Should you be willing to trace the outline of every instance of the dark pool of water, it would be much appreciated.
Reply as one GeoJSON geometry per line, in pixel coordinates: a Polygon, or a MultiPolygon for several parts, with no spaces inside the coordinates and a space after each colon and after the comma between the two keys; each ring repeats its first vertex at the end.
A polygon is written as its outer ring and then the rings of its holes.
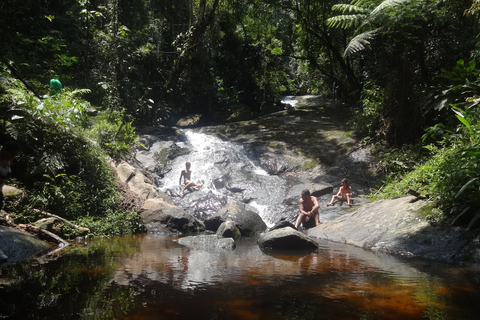
{"type": "Polygon", "coordinates": [[[402,260],[389,256],[370,252],[350,246],[324,243],[317,252],[306,256],[284,255],[268,255],[261,252],[253,239],[242,239],[233,252],[209,252],[185,248],[177,243],[174,238],[151,235],[140,235],[131,237],[90,240],[87,244],[70,246],[57,256],[31,260],[0,268],[0,318],[13,319],[413,319],[477,319],[480,308],[480,270],[455,267],[423,261],[402,260]]]}

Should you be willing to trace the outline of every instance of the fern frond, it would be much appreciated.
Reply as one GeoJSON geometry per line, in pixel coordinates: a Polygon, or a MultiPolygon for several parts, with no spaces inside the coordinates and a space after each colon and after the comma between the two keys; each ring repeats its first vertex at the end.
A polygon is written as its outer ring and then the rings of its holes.
{"type": "Polygon", "coordinates": [[[366,19],[367,15],[361,14],[357,14],[353,15],[343,15],[332,17],[326,20],[326,24],[328,27],[335,28],[340,28],[344,29],[357,26],[359,25],[366,19]]]}
{"type": "Polygon", "coordinates": [[[332,6],[332,11],[337,11],[343,13],[341,14],[350,13],[369,13],[370,11],[369,9],[359,6],[351,4],[337,4],[332,6]]]}
{"type": "Polygon", "coordinates": [[[351,3],[352,5],[359,6],[365,8],[369,8],[371,9],[377,6],[380,1],[383,1],[381,0],[352,0],[351,3]]]}
{"type": "Polygon", "coordinates": [[[376,8],[371,11],[371,15],[374,16],[382,11],[387,8],[394,8],[398,6],[412,1],[413,0],[383,0],[376,8]]]}
{"type": "Polygon", "coordinates": [[[370,40],[372,40],[378,32],[379,29],[374,29],[376,30],[367,31],[360,34],[353,38],[349,43],[344,53],[345,56],[364,50],[370,43],[370,40]]]}

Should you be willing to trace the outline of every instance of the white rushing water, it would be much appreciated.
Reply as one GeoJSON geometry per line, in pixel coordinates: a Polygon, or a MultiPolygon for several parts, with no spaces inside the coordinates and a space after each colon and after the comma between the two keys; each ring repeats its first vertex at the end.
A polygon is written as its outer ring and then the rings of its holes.
{"type": "Polygon", "coordinates": [[[185,147],[190,150],[189,154],[178,156],[171,164],[172,170],[163,177],[161,191],[172,190],[180,190],[179,182],[180,173],[185,167],[185,162],[191,162],[191,180],[196,183],[204,184],[200,191],[226,195],[228,192],[225,187],[217,189],[214,181],[227,177],[234,180],[228,187],[233,188],[237,187],[236,183],[240,184],[242,189],[247,189],[242,195],[250,200],[249,205],[257,209],[259,214],[268,225],[272,225],[276,217],[269,217],[275,204],[284,199],[280,197],[275,200],[275,195],[279,193],[284,183],[282,179],[276,176],[269,175],[265,170],[255,164],[248,156],[243,146],[230,142],[222,140],[215,136],[189,129],[183,130],[188,141],[176,143],[180,147],[185,147]],[[259,197],[259,190],[271,196],[268,197],[259,197]]]}

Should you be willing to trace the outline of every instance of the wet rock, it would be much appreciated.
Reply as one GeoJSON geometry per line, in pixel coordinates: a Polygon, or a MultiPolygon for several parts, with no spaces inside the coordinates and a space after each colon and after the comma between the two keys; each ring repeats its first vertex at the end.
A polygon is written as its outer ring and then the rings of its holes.
{"type": "Polygon", "coordinates": [[[241,237],[241,233],[239,229],[238,229],[233,221],[226,221],[221,224],[218,229],[216,233],[217,236],[222,237],[228,238],[232,238],[235,240],[239,239],[241,237]]]}
{"type": "Polygon", "coordinates": [[[277,157],[273,157],[267,154],[262,154],[260,157],[260,165],[264,170],[270,174],[274,175],[278,175],[283,173],[287,171],[289,169],[288,164],[283,161],[277,157]]]}
{"type": "Polygon", "coordinates": [[[176,125],[180,127],[190,127],[195,126],[200,124],[202,116],[201,114],[193,114],[182,118],[177,121],[176,125]]]}
{"type": "Polygon", "coordinates": [[[249,236],[264,231],[267,227],[265,223],[259,215],[253,209],[249,209],[245,204],[237,202],[230,202],[225,206],[217,211],[215,215],[210,218],[205,220],[204,222],[206,229],[216,232],[221,224],[226,221],[233,221],[240,231],[243,236],[249,236]]]}
{"type": "Polygon", "coordinates": [[[479,263],[476,250],[466,250],[470,241],[464,229],[458,227],[435,225],[429,224],[422,216],[422,210],[430,203],[411,196],[390,200],[384,200],[366,204],[354,211],[345,214],[333,220],[308,230],[307,235],[316,238],[354,245],[362,248],[399,255],[420,257],[442,261],[454,262],[458,260],[468,261],[479,263]]]}
{"type": "Polygon", "coordinates": [[[139,196],[145,199],[161,198],[166,202],[173,204],[173,201],[165,193],[161,192],[158,188],[154,183],[152,177],[146,172],[126,162],[122,161],[115,167],[117,175],[119,181],[126,184],[130,190],[139,196]]]}
{"type": "Polygon", "coordinates": [[[231,109],[236,110],[227,118],[227,122],[234,122],[250,120],[254,117],[250,109],[247,105],[241,104],[237,103],[239,104],[235,104],[231,105],[231,109]]]}
{"type": "Polygon", "coordinates": [[[41,253],[49,251],[54,248],[54,245],[44,241],[40,240],[34,236],[26,232],[3,226],[0,226],[0,251],[3,251],[3,261],[0,261],[3,264],[9,264],[35,256],[41,253]]]}
{"type": "Polygon", "coordinates": [[[191,208],[193,212],[193,216],[201,221],[205,221],[211,217],[222,207],[228,202],[225,196],[220,196],[209,191],[206,195],[203,192],[193,193],[191,197],[192,199],[192,204],[187,206],[191,208]]]}
{"type": "Polygon", "coordinates": [[[273,225],[269,230],[270,231],[272,231],[278,229],[289,227],[293,229],[295,229],[295,228],[294,224],[289,221],[282,219],[273,225]]]}
{"type": "Polygon", "coordinates": [[[203,225],[190,214],[183,210],[182,208],[167,202],[162,199],[148,199],[140,211],[140,214],[146,227],[148,232],[153,233],[164,233],[166,229],[171,232],[183,234],[196,233],[204,229],[203,225]]]}
{"type": "Polygon", "coordinates": [[[197,236],[191,236],[178,239],[178,243],[190,248],[199,249],[207,251],[219,251],[228,250],[230,251],[235,249],[235,242],[233,238],[218,237],[217,235],[199,235],[197,236]]]}
{"type": "Polygon", "coordinates": [[[301,192],[305,189],[309,190],[312,196],[319,197],[333,192],[333,186],[330,184],[325,182],[320,178],[313,178],[302,176],[296,176],[292,175],[286,177],[287,182],[290,187],[287,194],[286,193],[286,198],[294,198],[298,201],[301,195],[301,192]]]}
{"type": "Polygon", "coordinates": [[[284,228],[276,229],[261,235],[257,242],[262,251],[267,252],[295,251],[298,252],[312,252],[318,248],[318,245],[316,241],[304,234],[290,227],[286,227],[284,228]]]}

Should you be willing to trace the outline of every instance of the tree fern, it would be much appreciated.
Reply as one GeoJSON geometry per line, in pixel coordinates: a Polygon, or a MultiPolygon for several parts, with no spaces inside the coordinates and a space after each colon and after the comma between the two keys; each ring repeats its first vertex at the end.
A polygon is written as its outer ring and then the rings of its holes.
{"type": "Polygon", "coordinates": [[[378,32],[379,28],[374,30],[368,31],[360,34],[356,36],[350,41],[345,50],[344,55],[347,56],[353,53],[364,50],[370,43],[370,40],[372,40],[378,32]]]}
{"type": "Polygon", "coordinates": [[[374,9],[371,11],[370,15],[374,16],[378,14],[381,14],[384,10],[394,8],[400,5],[402,5],[410,2],[413,0],[384,0],[374,9]]]}
{"type": "Polygon", "coordinates": [[[328,27],[345,29],[353,27],[357,28],[356,33],[358,33],[348,44],[344,54],[347,55],[363,50],[369,45],[371,40],[389,23],[391,10],[399,6],[418,0],[354,0],[349,4],[337,4],[332,7],[332,11],[342,12],[342,14],[328,19],[326,23],[328,27]],[[371,30],[373,26],[375,29],[371,30]]]}
{"type": "Polygon", "coordinates": [[[368,15],[361,14],[357,14],[355,15],[343,15],[337,16],[330,18],[326,21],[327,26],[333,28],[340,28],[345,29],[358,26],[362,23],[362,21],[368,17],[368,15]]]}

